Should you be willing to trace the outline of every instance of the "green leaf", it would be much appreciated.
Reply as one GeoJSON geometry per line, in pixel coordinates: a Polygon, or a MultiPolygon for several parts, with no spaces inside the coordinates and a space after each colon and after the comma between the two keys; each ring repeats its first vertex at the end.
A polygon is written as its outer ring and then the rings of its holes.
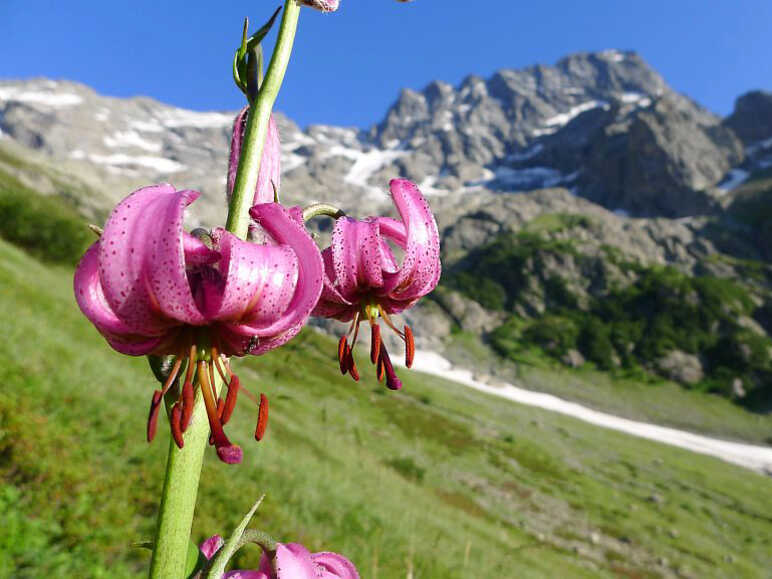
{"type": "Polygon", "coordinates": [[[242,537],[249,523],[266,495],[262,495],[242,520],[226,543],[220,548],[212,560],[211,565],[205,577],[212,579],[219,579],[225,572],[225,568],[228,562],[242,544],[242,537]]]}
{"type": "Polygon", "coordinates": [[[207,559],[196,544],[191,540],[188,547],[185,576],[187,579],[192,579],[200,573],[207,563],[207,559]]]}

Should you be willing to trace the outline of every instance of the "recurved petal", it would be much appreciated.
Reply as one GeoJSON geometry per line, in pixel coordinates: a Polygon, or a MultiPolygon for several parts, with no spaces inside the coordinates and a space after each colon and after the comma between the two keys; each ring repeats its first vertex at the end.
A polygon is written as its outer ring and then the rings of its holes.
{"type": "Polygon", "coordinates": [[[165,184],[143,188],[134,192],[116,207],[107,222],[100,240],[99,259],[99,272],[106,300],[117,317],[136,330],[148,333],[156,333],[182,323],[200,325],[206,321],[195,304],[186,274],[183,232],[183,215],[185,207],[199,196],[196,191],[175,191],[171,185],[165,184]]]}
{"type": "Polygon", "coordinates": [[[360,288],[380,288],[383,284],[383,269],[385,265],[381,250],[381,241],[378,220],[367,220],[361,221],[345,217],[337,220],[331,239],[332,261],[333,270],[327,276],[336,278],[335,286],[337,290],[346,300],[351,301],[360,288]]]}
{"type": "Polygon", "coordinates": [[[258,336],[255,329],[243,324],[224,324],[218,327],[218,336],[223,347],[223,352],[229,355],[241,356],[247,354],[260,355],[283,345],[298,334],[303,327],[303,323],[299,322],[284,332],[263,337],[258,336]]]}
{"type": "Polygon", "coordinates": [[[275,563],[277,574],[277,579],[316,579],[316,574],[310,552],[302,545],[298,543],[291,543],[287,544],[277,543],[275,563]]]}
{"type": "Polygon", "coordinates": [[[223,538],[219,535],[216,534],[201,543],[200,548],[199,546],[201,552],[207,560],[211,559],[218,550],[223,546],[224,542],[223,538]]]}
{"type": "Polygon", "coordinates": [[[323,267],[321,255],[315,243],[303,226],[292,216],[298,213],[287,209],[276,203],[254,205],[249,214],[258,222],[275,243],[288,246],[296,256],[298,266],[297,281],[292,299],[282,313],[277,310],[273,316],[261,310],[259,315],[247,323],[256,330],[255,334],[262,337],[267,337],[285,332],[291,327],[304,323],[319,299],[322,288],[323,267]]]}
{"type": "Polygon", "coordinates": [[[116,316],[105,298],[99,277],[98,261],[99,241],[91,246],[84,255],[76,270],[74,278],[74,291],[77,303],[84,314],[95,326],[100,333],[107,338],[113,348],[122,353],[132,355],[141,355],[151,352],[162,339],[157,336],[141,335],[116,316]]]}
{"type": "Polygon", "coordinates": [[[183,232],[183,248],[184,258],[186,266],[212,264],[218,261],[220,257],[219,253],[211,249],[202,241],[196,237],[184,231],[183,232]]]}
{"type": "Polygon", "coordinates": [[[298,260],[292,249],[287,245],[260,245],[244,241],[223,229],[217,229],[213,234],[215,245],[221,256],[219,270],[224,280],[223,292],[206,302],[204,312],[208,319],[235,322],[245,321],[250,324],[270,324],[285,312],[294,294],[298,276],[298,260]]]}
{"type": "MultiPolygon", "coordinates": [[[[395,179],[390,182],[390,189],[395,205],[398,210],[405,229],[404,257],[399,271],[394,274],[385,274],[384,290],[394,298],[400,300],[409,300],[420,297],[430,292],[437,285],[441,273],[439,235],[435,219],[426,201],[414,183],[404,179],[395,179]]],[[[395,227],[394,233],[398,233],[395,227]]]]}
{"type": "Polygon", "coordinates": [[[310,555],[315,566],[323,571],[322,578],[359,579],[359,575],[354,565],[345,557],[339,554],[332,552],[321,552],[310,555]]]}

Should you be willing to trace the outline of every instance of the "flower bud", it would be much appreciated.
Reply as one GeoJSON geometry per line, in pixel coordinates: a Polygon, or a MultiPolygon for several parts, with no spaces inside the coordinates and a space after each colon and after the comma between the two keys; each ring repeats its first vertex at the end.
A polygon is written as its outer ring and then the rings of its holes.
{"type": "Polygon", "coordinates": [[[301,0],[301,4],[312,7],[323,12],[332,12],[337,10],[339,6],[339,0],[301,0]]]}
{"type": "MultiPolygon", "coordinates": [[[[278,128],[272,115],[269,121],[266,138],[263,150],[254,198],[251,205],[274,202],[274,187],[278,192],[280,185],[280,158],[281,152],[278,128]]],[[[236,179],[249,107],[245,107],[238,114],[234,121],[227,181],[227,197],[230,202],[236,179]]]]}

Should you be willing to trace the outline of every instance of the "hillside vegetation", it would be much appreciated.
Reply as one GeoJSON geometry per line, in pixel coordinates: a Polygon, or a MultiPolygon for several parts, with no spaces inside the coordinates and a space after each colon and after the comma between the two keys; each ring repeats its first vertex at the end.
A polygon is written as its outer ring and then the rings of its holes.
{"type": "Polygon", "coordinates": [[[767,410],[772,403],[772,341],[755,319],[765,320],[767,285],[772,278],[772,271],[767,264],[744,259],[742,266],[748,277],[742,281],[710,274],[690,275],[670,266],[647,266],[624,258],[615,248],[607,246],[592,254],[581,250],[565,232],[589,226],[589,218],[579,215],[543,215],[522,231],[502,233],[491,242],[471,251],[453,266],[443,279],[445,287],[459,291],[491,311],[507,314],[503,322],[489,333],[487,340],[501,356],[519,362],[532,347],[560,363],[575,367],[590,363],[592,367],[626,377],[652,381],[670,378],[693,388],[739,400],[750,409],[767,410]]]}
{"type": "MultiPolygon", "coordinates": [[[[366,373],[360,384],[338,374],[333,339],[308,331],[276,352],[235,362],[245,387],[268,394],[272,409],[267,436],[259,445],[251,439],[256,413],[243,398],[228,432],[245,450],[245,464],[228,467],[207,454],[194,534],[198,541],[215,532],[228,533],[259,494],[268,493],[253,525],[274,532],[281,540],[301,540],[313,550],[331,549],[345,553],[360,567],[363,577],[384,578],[524,577],[650,577],[763,576],[772,565],[772,480],[710,458],[600,429],[559,415],[524,407],[419,373],[402,371],[404,390],[390,393],[366,373]]],[[[162,480],[168,436],[163,428],[152,446],[143,442],[144,423],[153,381],[145,360],[116,355],[78,311],[71,293],[72,266],[45,264],[18,248],[0,241],[0,319],[5,320],[5,346],[0,353],[0,524],[4,530],[0,552],[0,577],[142,577],[149,554],[131,545],[151,538],[162,480]]],[[[256,565],[257,551],[246,551],[237,564],[256,565]]]]}

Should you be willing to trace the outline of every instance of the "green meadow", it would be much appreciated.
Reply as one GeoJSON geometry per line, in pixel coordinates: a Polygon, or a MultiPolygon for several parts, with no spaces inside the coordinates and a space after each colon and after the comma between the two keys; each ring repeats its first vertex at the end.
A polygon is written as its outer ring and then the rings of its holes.
{"type": "MultiPolygon", "coordinates": [[[[245,462],[237,467],[221,464],[210,448],[206,458],[193,534],[198,541],[216,532],[227,534],[262,493],[267,496],[252,524],[285,541],[301,541],[314,550],[341,551],[355,562],[364,578],[667,577],[765,577],[772,567],[772,479],[718,460],[597,428],[560,415],[518,405],[416,372],[400,372],[406,387],[396,394],[379,385],[360,354],[361,383],[339,375],[334,340],[308,330],[285,347],[261,357],[235,361],[243,386],[267,393],[272,405],[267,436],[258,444],[252,438],[257,409],[246,397],[241,398],[228,434],[245,449],[245,462]]],[[[150,553],[134,545],[152,538],[169,437],[164,427],[152,445],[144,441],[145,418],[154,382],[145,360],[116,355],[78,311],[71,293],[72,266],[46,263],[0,240],[0,313],[4,340],[0,360],[0,577],[140,577],[146,572],[150,553]]],[[[259,550],[246,548],[238,555],[237,566],[256,566],[259,550]]]]}

